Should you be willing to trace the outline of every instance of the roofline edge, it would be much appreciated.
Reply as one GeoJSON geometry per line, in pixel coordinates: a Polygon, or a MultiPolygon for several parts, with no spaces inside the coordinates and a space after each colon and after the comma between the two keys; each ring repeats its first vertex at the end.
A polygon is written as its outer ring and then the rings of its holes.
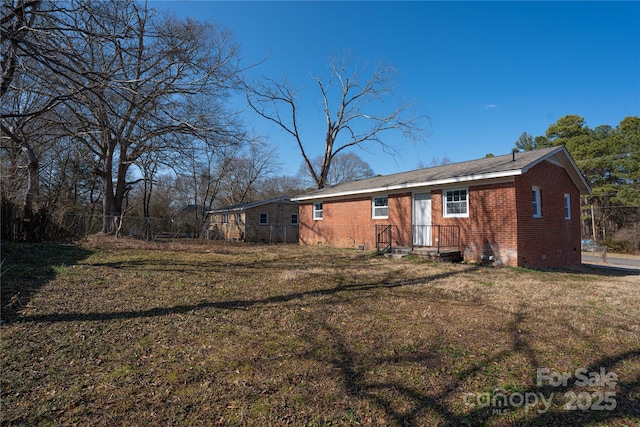
{"type": "Polygon", "coordinates": [[[494,172],[486,174],[471,175],[459,177],[455,177],[430,181],[397,185],[382,187],[378,187],[362,190],[354,190],[328,194],[303,196],[291,198],[291,200],[297,202],[357,195],[361,195],[400,190],[407,190],[420,187],[431,187],[435,186],[475,181],[521,175],[523,171],[520,169],[499,172],[494,172]]]}

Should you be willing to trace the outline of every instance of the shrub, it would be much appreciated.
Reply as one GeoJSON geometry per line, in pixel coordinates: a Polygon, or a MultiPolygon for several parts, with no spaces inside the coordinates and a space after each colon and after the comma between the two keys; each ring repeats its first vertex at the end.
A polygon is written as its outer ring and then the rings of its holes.
{"type": "Polygon", "coordinates": [[[630,227],[626,227],[619,230],[610,238],[605,242],[606,246],[610,247],[616,252],[635,254],[640,252],[640,224],[636,224],[630,227]]]}

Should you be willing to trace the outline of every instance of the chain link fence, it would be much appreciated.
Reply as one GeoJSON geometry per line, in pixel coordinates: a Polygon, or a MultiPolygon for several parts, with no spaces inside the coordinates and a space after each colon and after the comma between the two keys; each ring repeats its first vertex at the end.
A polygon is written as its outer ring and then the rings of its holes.
{"type": "MultiPolygon", "coordinates": [[[[166,238],[189,237],[200,237],[200,233],[197,227],[192,224],[179,223],[170,218],[162,218],[131,216],[124,216],[122,219],[122,224],[120,228],[120,236],[130,237],[145,240],[156,240],[166,238]]],[[[75,214],[65,214],[62,226],[75,236],[79,238],[100,232],[103,224],[103,215],[75,214]]]]}

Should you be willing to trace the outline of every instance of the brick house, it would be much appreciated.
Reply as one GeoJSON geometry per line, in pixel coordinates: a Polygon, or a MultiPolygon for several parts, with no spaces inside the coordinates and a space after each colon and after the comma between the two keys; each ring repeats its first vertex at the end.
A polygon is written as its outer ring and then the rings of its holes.
{"type": "Polygon", "coordinates": [[[266,200],[230,206],[208,212],[209,222],[206,235],[209,239],[242,241],[258,243],[298,243],[299,227],[298,222],[299,216],[297,203],[292,202],[287,196],[274,199],[266,200]]]}
{"type": "Polygon", "coordinates": [[[322,245],[371,249],[383,247],[405,247],[413,250],[434,248],[458,250],[465,260],[476,262],[486,261],[501,265],[543,268],[567,266],[580,264],[580,195],[590,194],[591,189],[565,147],[561,146],[435,167],[339,184],[293,198],[300,204],[300,243],[304,245],[322,245]]]}

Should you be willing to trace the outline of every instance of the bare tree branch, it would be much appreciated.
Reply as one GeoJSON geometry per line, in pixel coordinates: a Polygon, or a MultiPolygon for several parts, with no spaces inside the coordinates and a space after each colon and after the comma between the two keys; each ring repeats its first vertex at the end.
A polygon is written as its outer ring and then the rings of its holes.
{"type": "Polygon", "coordinates": [[[3,100],[0,115],[3,127],[9,129],[16,120],[23,124],[30,120],[57,128],[58,136],[79,145],[90,155],[85,160],[94,162],[92,169],[102,182],[103,232],[113,231],[112,219],[122,213],[129,186],[127,176],[130,167],[143,155],[156,152],[169,153],[177,158],[187,145],[199,144],[206,149],[241,143],[246,139],[242,124],[228,109],[226,101],[231,91],[243,87],[239,49],[230,32],[213,24],[161,14],[136,1],[98,2],[90,0],[70,0],[64,3],[46,0],[7,0],[2,3],[2,77],[0,90],[3,100]],[[20,101],[39,93],[38,103],[6,103],[8,94],[20,101]]]}
{"type": "Polygon", "coordinates": [[[247,99],[251,108],[260,116],[276,124],[295,139],[305,164],[317,187],[322,189],[326,184],[332,161],[336,155],[351,147],[361,147],[370,142],[375,142],[386,152],[393,152],[393,145],[387,142],[385,135],[394,132],[400,132],[404,137],[413,142],[425,136],[422,121],[427,118],[413,113],[415,106],[409,102],[403,102],[389,110],[387,101],[394,96],[394,69],[386,63],[379,63],[371,68],[366,66],[360,71],[356,65],[350,75],[347,71],[350,65],[348,56],[332,56],[329,61],[330,73],[326,79],[314,77],[319,89],[326,123],[326,131],[321,166],[315,167],[307,151],[315,146],[304,141],[298,127],[298,111],[301,104],[286,81],[280,82],[268,79],[247,89],[247,99]]]}

